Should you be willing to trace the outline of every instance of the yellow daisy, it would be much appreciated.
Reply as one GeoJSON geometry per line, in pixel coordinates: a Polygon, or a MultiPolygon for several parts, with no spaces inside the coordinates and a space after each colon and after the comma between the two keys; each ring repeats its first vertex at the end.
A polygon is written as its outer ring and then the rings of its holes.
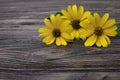
{"type": "Polygon", "coordinates": [[[109,19],[108,21],[109,15],[110,14],[106,13],[101,17],[103,18],[100,17],[98,13],[94,13],[93,17],[91,14],[88,18],[88,19],[90,22],[89,23],[85,22],[80,23],[81,26],[85,29],[86,29],[86,33],[84,34],[87,34],[88,39],[86,40],[84,45],[87,46],[93,46],[95,44],[99,47],[103,46],[104,47],[108,47],[108,46],[111,42],[108,36],[116,36],[117,35],[117,31],[115,30],[117,30],[117,26],[114,24],[116,24],[115,19],[109,19]]]}
{"type": "Polygon", "coordinates": [[[67,9],[68,10],[63,10],[61,11],[63,15],[63,19],[64,18],[68,20],[70,20],[71,23],[70,23],[72,27],[72,29],[71,34],[70,34],[72,39],[77,39],[82,38],[80,39],[84,39],[87,38],[83,35],[86,35],[82,33],[84,33],[84,30],[80,25],[81,22],[87,21],[87,16],[90,15],[90,11],[84,11],[84,7],[82,6],[81,5],[78,9],[76,5],[71,6],[69,5],[67,9]]]}
{"type": "Polygon", "coordinates": [[[43,28],[39,28],[38,31],[39,32],[40,32],[39,36],[46,37],[41,41],[44,43],[48,45],[52,44],[55,40],[57,46],[63,45],[64,46],[68,45],[67,44],[67,42],[70,38],[70,34],[69,36],[70,29],[71,30],[69,26],[70,26],[69,23],[70,25],[70,21],[68,20],[63,20],[61,16],[59,14],[55,16],[56,15],[52,14],[50,15],[50,19],[45,18],[44,21],[44,22],[47,27],[43,28]]]}

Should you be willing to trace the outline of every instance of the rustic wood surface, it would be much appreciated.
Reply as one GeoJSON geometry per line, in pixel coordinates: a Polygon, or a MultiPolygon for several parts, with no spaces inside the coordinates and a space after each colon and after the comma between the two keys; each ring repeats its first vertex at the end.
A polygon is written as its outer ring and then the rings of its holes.
{"type": "Polygon", "coordinates": [[[107,48],[101,48],[93,47],[87,48],[83,46],[83,41],[76,41],[73,43],[65,47],[61,46],[62,47],[58,47],[53,44],[54,45],[47,46],[41,42],[41,38],[38,35],[37,29],[40,27],[44,26],[43,21],[44,18],[49,16],[52,13],[56,13],[56,12],[61,10],[62,9],[66,9],[67,5],[73,4],[82,5],[84,6],[86,10],[89,10],[93,12],[97,12],[101,15],[102,15],[106,12],[110,12],[110,18],[115,18],[118,25],[120,22],[120,0],[0,0],[0,80],[120,80],[120,37],[111,38],[112,44],[107,48]]]}

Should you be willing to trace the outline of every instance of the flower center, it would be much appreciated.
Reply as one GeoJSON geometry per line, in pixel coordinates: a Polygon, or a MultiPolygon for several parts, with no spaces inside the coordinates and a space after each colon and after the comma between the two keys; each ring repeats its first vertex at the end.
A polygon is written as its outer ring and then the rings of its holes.
{"type": "Polygon", "coordinates": [[[74,29],[78,30],[78,29],[82,27],[79,25],[80,21],[78,20],[73,20],[71,24],[74,29]]]}
{"type": "Polygon", "coordinates": [[[60,37],[61,35],[61,33],[59,29],[54,29],[52,33],[54,37],[60,37]]]}
{"type": "Polygon", "coordinates": [[[96,27],[95,32],[95,33],[97,36],[101,36],[103,32],[102,28],[100,27],[96,27]]]}

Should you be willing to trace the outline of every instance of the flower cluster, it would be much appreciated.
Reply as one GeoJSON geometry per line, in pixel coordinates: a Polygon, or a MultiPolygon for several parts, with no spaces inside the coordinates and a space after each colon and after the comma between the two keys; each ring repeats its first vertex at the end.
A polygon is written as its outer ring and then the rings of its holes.
{"type": "Polygon", "coordinates": [[[55,14],[51,14],[49,18],[45,18],[44,21],[46,27],[39,28],[38,31],[39,32],[40,32],[39,36],[41,36],[45,38],[41,41],[47,45],[49,45],[55,42],[57,46],[64,45],[62,46],[66,46],[68,41],[69,42],[70,42],[74,40],[80,40],[80,39],[84,40],[84,44],[87,48],[88,47],[95,45],[98,47],[107,47],[109,46],[111,42],[109,36],[113,36],[112,37],[117,35],[117,28],[115,19],[108,19],[109,17],[109,13],[105,13],[101,18],[100,15],[98,13],[94,13],[93,16],[90,11],[85,11],[83,6],[79,6],[79,8],[75,5],[69,5],[67,9],[68,10],[61,10],[61,12],[54,15],[55,14]]]}

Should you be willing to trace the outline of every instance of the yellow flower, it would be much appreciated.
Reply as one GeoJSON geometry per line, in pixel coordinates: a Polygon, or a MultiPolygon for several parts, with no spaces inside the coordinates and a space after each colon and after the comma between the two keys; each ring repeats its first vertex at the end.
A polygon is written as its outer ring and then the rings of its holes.
{"type": "Polygon", "coordinates": [[[111,42],[108,36],[116,36],[117,34],[117,30],[116,32],[117,26],[115,24],[115,22],[116,24],[115,19],[109,19],[108,21],[109,15],[110,14],[106,13],[101,17],[103,18],[100,17],[98,13],[94,13],[93,17],[91,14],[88,18],[89,22],[90,23],[84,22],[80,23],[80,24],[86,31],[85,35],[86,33],[88,38],[87,40],[86,40],[84,45],[87,46],[93,46],[95,44],[99,47],[103,46],[104,47],[108,47],[108,44],[109,46],[111,42]]]}
{"type": "Polygon", "coordinates": [[[45,18],[44,21],[44,22],[47,27],[43,28],[39,28],[38,31],[39,32],[40,32],[39,36],[46,37],[41,41],[44,43],[48,45],[49,45],[53,43],[55,41],[57,46],[63,45],[64,46],[68,45],[67,44],[67,41],[69,41],[70,37],[69,33],[67,33],[71,31],[69,30],[71,30],[69,26],[70,26],[69,23],[70,25],[70,21],[66,20],[63,20],[61,16],[59,14],[55,16],[56,15],[51,14],[50,17],[50,19],[45,18]]]}
{"type": "Polygon", "coordinates": [[[84,7],[82,6],[80,6],[77,10],[77,6],[75,5],[71,6],[69,5],[67,9],[68,10],[63,10],[61,11],[63,15],[63,19],[64,18],[68,20],[70,20],[71,23],[70,23],[72,27],[72,29],[71,34],[70,34],[72,39],[79,39],[80,38],[84,40],[86,37],[84,36],[85,34],[84,35],[84,30],[80,25],[81,22],[87,21],[87,16],[91,14],[90,13],[89,11],[84,11],[84,7]]]}

